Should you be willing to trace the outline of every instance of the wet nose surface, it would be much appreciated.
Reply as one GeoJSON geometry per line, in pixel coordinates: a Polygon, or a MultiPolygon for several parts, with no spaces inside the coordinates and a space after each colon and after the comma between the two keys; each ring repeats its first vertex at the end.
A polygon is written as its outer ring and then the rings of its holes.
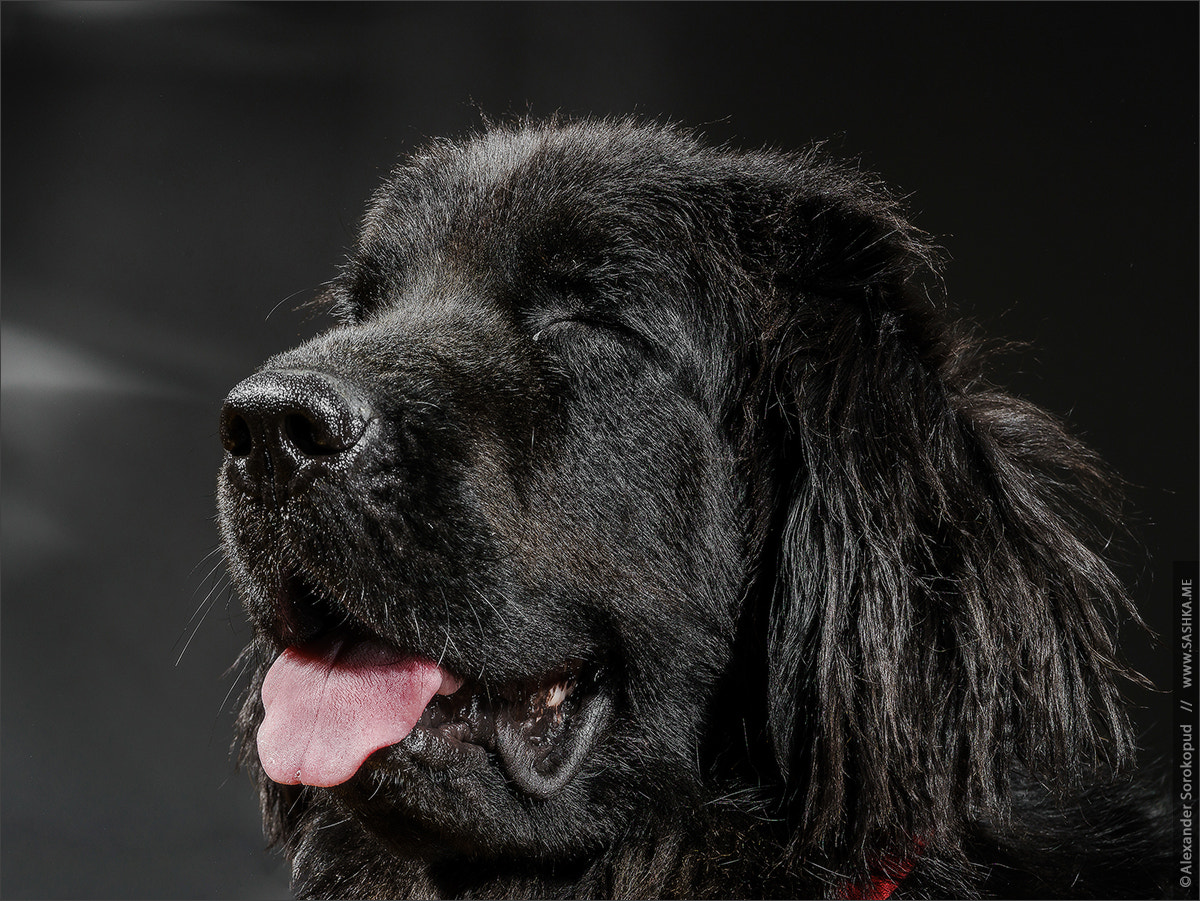
{"type": "Polygon", "coordinates": [[[220,436],[231,464],[231,477],[245,493],[280,503],[301,490],[323,471],[341,466],[350,451],[359,445],[373,414],[369,405],[350,385],[332,375],[309,370],[268,370],[256,374],[236,385],[226,398],[220,417],[220,436]]]}

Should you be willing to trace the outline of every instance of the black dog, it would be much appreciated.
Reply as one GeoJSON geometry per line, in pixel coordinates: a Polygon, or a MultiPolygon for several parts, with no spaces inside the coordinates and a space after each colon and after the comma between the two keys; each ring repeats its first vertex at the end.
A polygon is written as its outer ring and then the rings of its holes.
{"type": "Polygon", "coordinates": [[[295,891],[305,896],[733,897],[1144,896],[1161,894],[1159,815],[1125,776],[1134,752],[1116,681],[1127,676],[1113,639],[1118,619],[1137,615],[1095,547],[1109,489],[1097,461],[1046,414],[991,387],[980,375],[974,343],[939,315],[936,253],[881,185],[814,152],[794,156],[709,149],[679,129],[621,121],[495,127],[466,143],[439,143],[400,166],[372,201],[358,247],[329,295],[340,325],[268,363],[229,394],[221,420],[220,524],[231,570],[258,634],[245,659],[254,675],[240,721],[240,760],[258,780],[268,836],[292,858],[295,891]]]}

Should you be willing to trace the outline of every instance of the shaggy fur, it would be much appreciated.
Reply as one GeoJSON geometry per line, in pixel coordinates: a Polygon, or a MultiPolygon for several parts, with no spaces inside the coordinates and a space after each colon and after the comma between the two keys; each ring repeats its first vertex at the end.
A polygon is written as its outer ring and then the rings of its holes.
{"type": "Polygon", "coordinates": [[[260,369],[294,416],[281,439],[231,399],[221,426],[228,451],[219,486],[220,524],[231,570],[257,631],[244,659],[253,675],[239,723],[240,760],[258,782],[268,837],[292,859],[295,892],[312,897],[862,897],[899,882],[894,897],[1158,896],[1165,892],[1166,817],[1128,775],[1135,752],[1117,683],[1129,676],[1113,639],[1121,620],[1137,616],[1104,558],[1113,493],[1097,460],[1046,413],[995,388],[981,374],[977,344],[943,316],[936,251],[880,183],[815,151],[791,155],[711,149],[681,129],[633,122],[552,122],[493,127],[463,143],[438,143],[401,164],[372,199],[358,246],[328,296],[340,324],[260,369]],[[351,780],[328,789],[276,784],[264,776],[255,747],[264,674],[280,650],[347,628],[433,662],[463,681],[482,753],[467,753],[428,727],[372,755],[351,780]],[[549,764],[499,740],[500,721],[542,722],[513,706],[558,680],[575,686],[549,764]],[[296,433],[296,409],[319,432],[355,420],[344,440],[296,433]],[[315,373],[321,399],[306,401],[295,373],[315,373]],[[288,481],[272,461],[285,450],[300,474],[288,481]]]}

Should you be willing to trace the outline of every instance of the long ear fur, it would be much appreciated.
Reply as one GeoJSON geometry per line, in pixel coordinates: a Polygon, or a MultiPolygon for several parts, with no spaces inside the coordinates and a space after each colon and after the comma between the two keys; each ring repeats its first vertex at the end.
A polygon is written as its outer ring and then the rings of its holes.
{"type": "Polygon", "coordinates": [[[1119,661],[1113,634],[1122,614],[1137,619],[1118,580],[1088,542],[1099,537],[1091,525],[1113,495],[1097,460],[1047,413],[986,386],[977,375],[972,342],[952,336],[917,283],[934,256],[879,188],[860,184],[855,195],[846,181],[839,197],[795,200],[782,229],[765,365],[773,381],[782,454],[774,460],[782,494],[776,514],[777,568],[769,624],[770,730],[809,843],[851,851],[943,840],[952,845],[962,811],[1002,820],[1014,765],[1059,785],[1126,763],[1132,752],[1129,727],[1116,684],[1119,675],[1133,676],[1119,661]]]}

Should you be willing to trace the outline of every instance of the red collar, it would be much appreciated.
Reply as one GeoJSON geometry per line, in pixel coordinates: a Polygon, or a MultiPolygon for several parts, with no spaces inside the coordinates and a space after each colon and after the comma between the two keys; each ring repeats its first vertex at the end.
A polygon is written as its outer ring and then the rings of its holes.
{"type": "Polygon", "coordinates": [[[890,898],[899,885],[912,872],[916,861],[912,859],[897,860],[892,858],[883,858],[877,865],[873,874],[864,879],[843,885],[839,897],[845,901],[885,901],[890,898]]]}

